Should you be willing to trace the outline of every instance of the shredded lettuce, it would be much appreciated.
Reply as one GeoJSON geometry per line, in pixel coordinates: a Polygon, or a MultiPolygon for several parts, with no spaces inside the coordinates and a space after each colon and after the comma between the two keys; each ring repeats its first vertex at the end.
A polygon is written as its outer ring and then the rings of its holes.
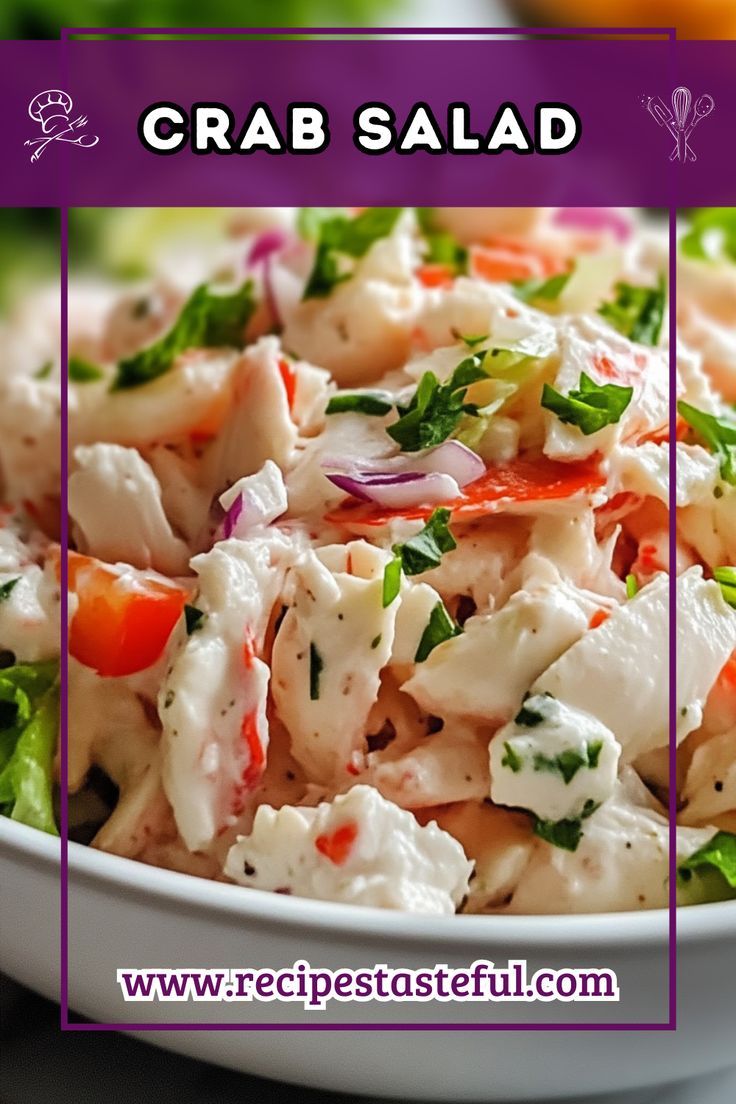
{"type": "Polygon", "coordinates": [[[704,845],[696,851],[678,867],[678,881],[681,889],[687,886],[687,895],[702,902],[726,899],[736,897],[736,834],[720,830],[704,845]]]}
{"type": "Polygon", "coordinates": [[[242,347],[245,342],[245,329],[255,309],[255,301],[252,282],[248,279],[241,287],[230,293],[214,292],[208,284],[202,284],[192,292],[171,329],[162,337],[136,354],[119,362],[112,390],[132,388],[149,382],[168,372],[179,355],[188,349],[204,347],[242,347]]]}
{"type": "Polygon", "coordinates": [[[46,662],[31,664],[22,664],[0,670],[0,810],[13,819],[51,834],[58,835],[53,809],[53,764],[57,743],[59,716],[58,662],[46,662]]]}
{"type": "Polygon", "coordinates": [[[680,248],[683,255],[699,260],[718,263],[724,261],[732,263],[736,262],[736,208],[713,207],[697,210],[691,216],[689,232],[681,239],[680,248]]]}

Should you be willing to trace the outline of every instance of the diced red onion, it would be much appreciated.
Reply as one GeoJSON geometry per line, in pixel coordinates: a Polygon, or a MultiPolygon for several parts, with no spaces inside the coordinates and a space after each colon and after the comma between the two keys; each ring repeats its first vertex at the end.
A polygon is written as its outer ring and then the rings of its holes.
{"type": "Polygon", "coordinates": [[[244,504],[243,499],[243,495],[239,493],[227,511],[223,521],[223,532],[225,539],[230,538],[242,513],[244,504]]]}
{"type": "Polygon", "coordinates": [[[629,240],[633,232],[633,227],[631,219],[618,209],[607,207],[566,207],[557,209],[553,217],[553,221],[555,225],[568,228],[585,230],[593,232],[611,231],[617,240],[623,242],[629,240]]]}
{"type": "Polygon", "coordinates": [[[326,476],[335,486],[361,500],[374,502],[387,508],[402,508],[451,500],[459,496],[459,488],[455,480],[450,476],[438,473],[402,472],[381,473],[353,471],[349,474],[325,472],[326,476]]]}
{"type": "Polygon", "coordinates": [[[255,239],[246,257],[245,265],[247,269],[252,269],[262,264],[263,292],[270,313],[276,324],[280,326],[283,322],[276,294],[274,290],[273,267],[274,258],[290,243],[290,236],[278,228],[260,233],[255,239]]]}
{"type": "Polygon", "coordinates": [[[448,440],[435,448],[413,456],[402,455],[384,459],[367,459],[356,462],[346,458],[325,458],[321,465],[327,478],[337,487],[356,498],[388,507],[405,507],[450,501],[458,496],[461,488],[479,478],[486,470],[482,459],[460,441],[448,440]]]}
{"type": "Polygon", "coordinates": [[[290,238],[283,230],[273,229],[259,234],[254,240],[246,257],[246,268],[254,267],[285,247],[290,238]]]}
{"type": "Polygon", "coordinates": [[[461,488],[481,477],[486,472],[485,464],[476,453],[459,441],[451,439],[428,451],[412,461],[412,466],[415,470],[441,473],[451,476],[461,488]]]}

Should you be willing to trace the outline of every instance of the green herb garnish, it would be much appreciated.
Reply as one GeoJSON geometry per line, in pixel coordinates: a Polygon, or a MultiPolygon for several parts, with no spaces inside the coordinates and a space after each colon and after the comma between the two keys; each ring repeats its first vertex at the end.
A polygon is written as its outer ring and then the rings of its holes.
{"type": "Polygon", "coordinates": [[[432,371],[424,372],[408,406],[398,408],[400,415],[399,419],[387,428],[387,432],[405,452],[417,451],[438,445],[451,436],[463,416],[467,414],[478,416],[477,405],[465,403],[466,390],[471,384],[490,377],[482,365],[487,353],[483,352],[467,358],[460,363],[446,382],[442,385],[432,371]]]}
{"type": "Polygon", "coordinates": [[[434,208],[414,208],[420,229],[428,247],[426,262],[446,265],[457,274],[467,272],[468,254],[467,248],[459,243],[454,235],[437,227],[434,218],[434,208]]]}
{"type": "Polygon", "coordinates": [[[303,294],[303,299],[328,296],[335,286],[350,277],[350,273],[341,269],[340,257],[361,258],[375,242],[390,234],[404,208],[381,208],[371,208],[354,217],[331,213],[329,218],[324,209],[303,209],[297,222],[302,235],[317,242],[317,251],[314,263],[303,294]]]}
{"type": "Polygon", "coordinates": [[[84,383],[97,381],[104,378],[104,372],[100,367],[84,359],[77,356],[70,356],[68,363],[68,376],[70,381],[76,383],[84,383]]]}
{"type": "Polygon", "coordinates": [[[572,748],[565,750],[552,758],[540,753],[535,754],[533,762],[535,771],[545,771],[561,775],[566,785],[570,783],[580,769],[585,768],[597,768],[602,747],[602,741],[597,741],[589,745],[586,745],[584,753],[572,748]]]}
{"type": "Polygon", "coordinates": [[[198,629],[200,628],[205,615],[202,610],[192,605],[185,604],[184,608],[184,612],[186,631],[189,636],[198,629]]]}
{"type": "Polygon", "coordinates": [[[536,278],[520,281],[513,281],[514,294],[524,302],[545,301],[550,302],[556,300],[564,289],[572,275],[572,271],[554,275],[550,277],[536,278]]]}
{"type": "Polygon", "coordinates": [[[632,341],[652,346],[658,342],[663,320],[666,300],[665,281],[662,277],[655,288],[638,287],[624,282],[615,283],[616,299],[606,302],[598,309],[598,313],[613,327],[632,341]]]}
{"type": "Polygon", "coordinates": [[[584,435],[590,435],[607,426],[618,422],[633,397],[633,387],[623,387],[613,384],[598,385],[585,372],[581,372],[579,388],[571,390],[566,397],[545,382],[542,393],[541,406],[557,415],[561,422],[577,426],[584,435]]]}
{"type": "Polygon", "coordinates": [[[421,637],[415,657],[415,663],[424,662],[437,645],[462,633],[462,630],[451,617],[440,599],[432,610],[428,623],[421,637]]]}
{"type": "Polygon", "coordinates": [[[248,280],[239,289],[229,293],[216,293],[205,283],[194,290],[185,304],[172,328],[162,337],[138,353],[119,362],[112,390],[118,390],[135,387],[149,382],[168,372],[179,355],[189,349],[205,347],[242,347],[245,342],[245,328],[255,309],[252,281],[248,280]]]}
{"type": "Polygon", "coordinates": [[[720,477],[732,485],[736,485],[736,422],[714,416],[698,409],[685,401],[679,401],[677,405],[678,412],[705,442],[714,454],[720,458],[720,477]]]}
{"type": "Polygon", "coordinates": [[[501,765],[508,768],[514,773],[518,773],[522,770],[523,762],[521,758],[509,742],[504,742],[505,754],[501,761],[501,765]]]}
{"type": "Polygon", "coordinates": [[[0,603],[1,603],[8,599],[13,590],[20,580],[20,576],[7,580],[0,585],[0,603]]]}
{"type": "Polygon", "coordinates": [[[34,378],[38,380],[44,380],[49,378],[53,369],[53,361],[48,359],[34,374],[34,378]]]}
{"type": "Polygon", "coordinates": [[[318,650],[312,641],[309,651],[310,666],[309,670],[310,700],[314,701],[319,699],[320,695],[320,677],[324,667],[323,660],[318,650]]]}
{"type": "MultiPolygon", "coordinates": [[[[545,711],[538,707],[529,706],[525,703],[533,696],[527,693],[520,709],[514,719],[515,723],[527,727],[534,727],[547,720],[547,715],[545,711]]],[[[545,692],[542,697],[551,699],[553,697],[549,692],[545,692]]]]}
{"type": "Polygon", "coordinates": [[[576,851],[583,836],[582,821],[592,815],[600,805],[589,799],[585,804],[579,818],[569,818],[558,821],[544,820],[533,815],[533,830],[536,835],[552,845],[571,852],[576,851]]]}
{"type": "Polygon", "coordinates": [[[382,598],[382,602],[383,608],[388,608],[399,594],[401,582],[401,570],[402,566],[400,556],[395,555],[393,559],[388,562],[384,568],[382,598]]]}
{"type": "Polygon", "coordinates": [[[325,413],[329,415],[348,412],[353,412],[371,416],[380,416],[389,413],[393,407],[393,403],[387,400],[382,393],[376,392],[340,393],[331,397],[327,405],[325,413]]]}
{"type": "Polygon", "coordinates": [[[625,580],[626,592],[627,599],[632,599],[638,593],[639,587],[637,579],[634,574],[628,573],[625,580]]]}
{"type": "Polygon", "coordinates": [[[436,508],[420,532],[402,544],[393,545],[393,551],[399,558],[405,574],[409,576],[420,574],[439,566],[443,554],[457,548],[456,542],[448,526],[451,510],[444,508],[436,508]]]}

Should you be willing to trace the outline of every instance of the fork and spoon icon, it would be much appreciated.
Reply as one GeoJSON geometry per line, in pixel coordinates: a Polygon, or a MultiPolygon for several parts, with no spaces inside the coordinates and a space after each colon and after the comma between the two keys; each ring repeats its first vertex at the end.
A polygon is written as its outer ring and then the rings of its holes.
{"type": "Polygon", "coordinates": [[[41,126],[42,132],[41,136],[24,141],[25,146],[34,148],[30,158],[32,162],[38,161],[42,153],[51,142],[57,141],[69,143],[84,148],[91,148],[99,142],[99,136],[87,133],[74,134],[88,124],[88,118],[83,114],[71,120],[72,100],[68,93],[58,89],[51,89],[38,94],[31,101],[28,108],[28,115],[41,126]]]}
{"type": "Polygon", "coordinates": [[[692,99],[690,90],[682,85],[673,90],[671,101],[672,105],[671,109],[659,96],[643,96],[641,101],[658,124],[667,128],[675,139],[676,143],[670,155],[670,160],[689,161],[697,161],[697,156],[688,142],[694,129],[700,121],[710,115],[715,106],[713,98],[709,93],[700,94],[691,111],[692,99]]]}

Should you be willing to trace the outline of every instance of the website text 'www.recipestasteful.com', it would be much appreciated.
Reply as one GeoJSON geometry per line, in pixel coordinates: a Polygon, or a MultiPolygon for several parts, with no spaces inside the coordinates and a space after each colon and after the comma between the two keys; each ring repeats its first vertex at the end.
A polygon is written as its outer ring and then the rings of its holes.
{"type": "Polygon", "coordinates": [[[465,967],[456,968],[441,964],[415,969],[377,965],[371,967],[330,969],[313,967],[302,959],[282,969],[117,969],[117,980],[126,1002],[276,1002],[299,1003],[309,1010],[325,1010],[329,1001],[366,1003],[371,1001],[468,1002],[535,1002],[620,1001],[619,987],[615,972],[607,968],[540,968],[530,974],[525,960],[510,960],[506,966],[496,966],[492,961],[480,959],[465,967]]]}

